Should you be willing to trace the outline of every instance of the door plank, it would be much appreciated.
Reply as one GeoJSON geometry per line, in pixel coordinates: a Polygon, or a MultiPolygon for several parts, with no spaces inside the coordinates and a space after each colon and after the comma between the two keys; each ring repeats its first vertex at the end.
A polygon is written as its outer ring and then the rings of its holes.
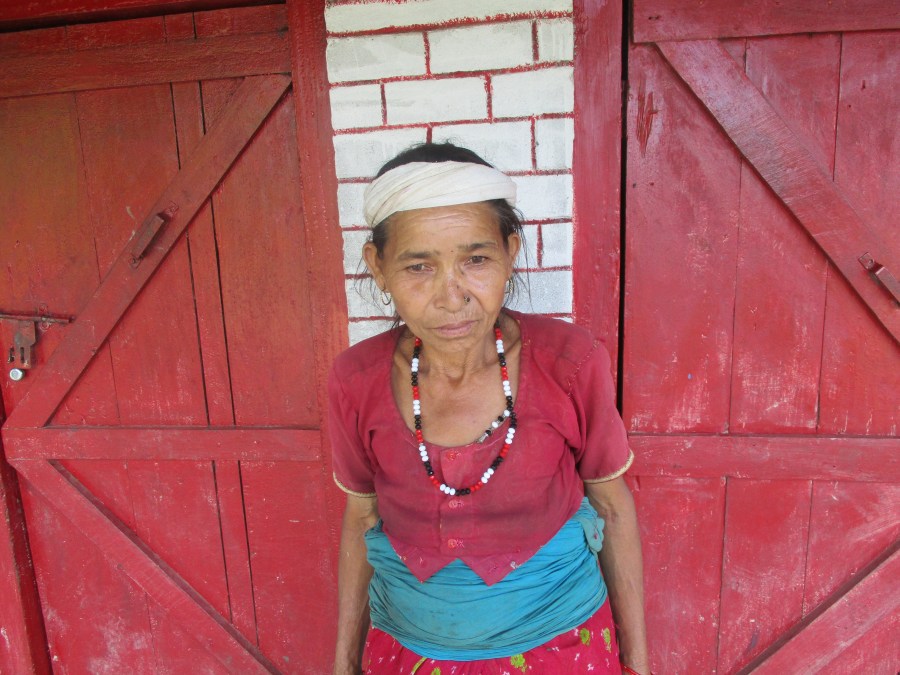
{"type": "Polygon", "coordinates": [[[718,628],[726,479],[655,478],[640,476],[629,481],[637,507],[644,557],[646,610],[648,634],[653,636],[652,671],[659,673],[710,673],[715,671],[718,628]]]}
{"type": "MultiPolygon", "coordinates": [[[[582,243],[574,248],[573,273],[573,298],[574,320],[610,345],[618,344],[620,266],[620,226],[622,81],[621,48],[622,3],[577,0],[574,9],[576,41],[574,73],[577,79],[575,86],[575,136],[579,139],[573,148],[573,172],[575,240],[582,243]]],[[[613,373],[617,374],[618,349],[610,349],[613,373]]]]}
{"type": "Polygon", "coordinates": [[[135,44],[92,50],[81,50],[5,58],[4,68],[0,72],[0,98],[75,91],[129,87],[151,84],[254,76],[290,72],[290,58],[287,35],[281,33],[236,35],[150,44],[135,44]]]}
{"type": "MultiPolygon", "coordinates": [[[[836,145],[835,181],[858,206],[860,215],[878,230],[891,251],[900,253],[900,157],[898,150],[897,113],[900,102],[900,32],[847,34],[843,36],[840,96],[836,145]]],[[[897,435],[900,430],[900,346],[887,335],[873,327],[871,318],[855,299],[851,290],[837,274],[829,277],[822,373],[819,434],[897,435]]]]}
{"type": "Polygon", "coordinates": [[[783,34],[878,30],[900,28],[900,12],[894,0],[846,0],[824,3],[819,0],[794,0],[786,3],[779,0],[731,0],[726,3],[709,3],[679,0],[634,0],[634,38],[636,42],[659,42],[671,40],[684,40],[779,35],[783,34]]]}
{"type": "Polygon", "coordinates": [[[190,428],[170,426],[155,427],[85,427],[3,428],[3,439],[10,449],[6,456],[12,460],[49,459],[95,460],[101,459],[118,460],[190,461],[213,460],[321,461],[320,431],[283,427],[200,427],[190,428]]]}
{"type": "Polygon", "coordinates": [[[638,434],[630,433],[628,438],[636,456],[632,471],[638,475],[712,477],[727,476],[765,480],[847,480],[863,482],[900,482],[900,437],[873,437],[780,435],[758,436],[715,435],[638,434]]]}
{"type": "Polygon", "coordinates": [[[767,647],[786,629],[802,618],[811,486],[811,481],[767,481],[728,479],[726,502],[717,673],[732,673],[767,647]]]}
{"type": "MultiPolygon", "coordinates": [[[[202,362],[208,424],[212,426],[234,426],[234,416],[224,319],[221,301],[221,286],[212,210],[208,201],[194,219],[187,235],[193,283],[193,291],[202,362]]],[[[213,466],[228,594],[229,612],[232,623],[249,640],[258,645],[258,640],[246,524],[239,461],[214,459],[213,466]]],[[[204,133],[202,102],[199,83],[177,83],[172,85],[173,104],[177,130],[180,162],[182,166],[202,141],[204,133]]],[[[179,28],[189,34],[193,32],[193,21],[179,28]]],[[[169,32],[180,27],[167,22],[169,32]]]]}
{"type": "Polygon", "coordinates": [[[626,427],[633,432],[720,433],[727,432],[731,367],[741,161],[727,137],[709,116],[697,114],[696,100],[687,87],[671,75],[670,69],[654,48],[632,47],[629,65],[633,74],[628,96],[628,136],[626,200],[625,287],[623,367],[623,411],[626,427]]]}
{"type": "Polygon", "coordinates": [[[110,512],[70,473],[60,465],[41,460],[25,460],[14,463],[18,472],[80,531],[87,535],[106,557],[114,561],[133,583],[160,604],[167,614],[182,625],[204,648],[232,672],[251,673],[278,673],[277,669],[256,647],[242,636],[211,605],[110,512]]]}
{"type": "MultiPolygon", "coordinates": [[[[4,599],[0,604],[0,625],[3,629],[4,647],[0,652],[0,672],[20,673],[24,675],[50,675],[51,669],[41,607],[27,535],[25,516],[20,499],[18,482],[11,466],[0,455],[0,595],[4,599]]],[[[4,450],[0,443],[0,454],[4,450]]]]}
{"type": "Polygon", "coordinates": [[[900,577],[900,545],[895,545],[891,554],[838,598],[832,604],[772,653],[766,655],[762,661],[750,667],[747,672],[761,675],[800,672],[819,672],[871,628],[895,615],[900,607],[900,596],[897,592],[897,584],[900,577]]]}
{"type": "MultiPolygon", "coordinates": [[[[735,313],[734,361],[729,431],[733,433],[809,433],[817,428],[821,357],[826,299],[827,259],[785,207],[748,164],[743,166],[740,205],[741,217],[735,313]]],[[[838,35],[774,37],[747,41],[745,62],[747,75],[830,175],[833,165],[841,44],[838,35]]]]}
{"type": "Polygon", "coordinates": [[[5,424],[14,427],[38,427],[45,424],[102,343],[175,243],[215,186],[283,94],[291,80],[283,76],[267,76],[256,78],[247,78],[229,102],[228,112],[206,136],[186,167],[177,174],[150,211],[150,216],[168,210],[173,213],[138,268],[131,269],[129,247],[125,248],[79,317],[68,329],[67,335],[33,381],[31,387],[5,424]]]}
{"type": "Polygon", "coordinates": [[[711,40],[659,44],[660,51],[720,124],[743,155],[791,211],[893,338],[900,343],[900,312],[888,294],[861,265],[858,258],[867,253],[892,270],[900,269],[900,259],[862,219],[842,191],[825,172],[821,166],[719,43],[711,40]]]}

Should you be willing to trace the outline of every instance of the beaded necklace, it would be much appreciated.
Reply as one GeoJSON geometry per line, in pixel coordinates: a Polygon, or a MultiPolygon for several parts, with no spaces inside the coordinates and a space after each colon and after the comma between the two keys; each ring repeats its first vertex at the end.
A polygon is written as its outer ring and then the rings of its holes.
{"type": "Polygon", "coordinates": [[[496,346],[502,379],[502,385],[506,402],[506,409],[480,438],[481,442],[508,417],[510,421],[504,445],[497,456],[479,480],[468,487],[454,488],[438,480],[434,473],[423,437],[418,381],[419,360],[422,344],[420,338],[416,337],[411,361],[411,379],[415,433],[421,460],[431,482],[444,493],[450,496],[458,495],[463,497],[479,490],[486,485],[507,455],[515,435],[517,424],[517,418],[513,408],[513,400],[505,356],[502,333],[498,322],[494,327],[496,346]]]}

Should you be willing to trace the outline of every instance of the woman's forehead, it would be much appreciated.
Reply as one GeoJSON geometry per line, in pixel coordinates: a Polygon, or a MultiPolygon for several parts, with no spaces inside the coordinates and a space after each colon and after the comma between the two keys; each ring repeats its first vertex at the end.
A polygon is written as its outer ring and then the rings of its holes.
{"type": "Polygon", "coordinates": [[[488,236],[500,238],[500,230],[496,213],[490,205],[484,202],[475,203],[419,209],[395,213],[390,220],[390,238],[396,237],[400,239],[422,237],[439,237],[443,239],[459,237],[467,238],[477,231],[480,237],[488,236]]]}

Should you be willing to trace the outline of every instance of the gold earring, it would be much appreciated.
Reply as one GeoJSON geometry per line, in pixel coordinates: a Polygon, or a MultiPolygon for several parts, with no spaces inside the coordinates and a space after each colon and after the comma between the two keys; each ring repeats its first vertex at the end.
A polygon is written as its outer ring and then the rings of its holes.
{"type": "Polygon", "coordinates": [[[392,300],[391,296],[385,289],[381,289],[381,302],[386,306],[391,304],[392,300]]]}

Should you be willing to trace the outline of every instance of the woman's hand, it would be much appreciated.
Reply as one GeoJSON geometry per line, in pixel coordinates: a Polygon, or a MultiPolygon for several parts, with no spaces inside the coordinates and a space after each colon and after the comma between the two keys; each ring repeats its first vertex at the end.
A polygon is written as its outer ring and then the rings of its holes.
{"type": "Polygon", "coordinates": [[[603,546],[600,553],[600,564],[608,590],[616,626],[622,663],[642,675],[649,675],[650,670],[643,602],[643,583],[642,560],[639,532],[634,504],[630,491],[622,477],[610,481],[585,484],[585,491],[591,503],[605,522],[603,546]]]}
{"type": "Polygon", "coordinates": [[[333,675],[360,675],[362,654],[366,635],[369,627],[368,587],[373,571],[366,558],[365,532],[378,522],[377,498],[359,497],[348,495],[342,525],[338,572],[338,590],[339,606],[336,650],[333,675]]]}

